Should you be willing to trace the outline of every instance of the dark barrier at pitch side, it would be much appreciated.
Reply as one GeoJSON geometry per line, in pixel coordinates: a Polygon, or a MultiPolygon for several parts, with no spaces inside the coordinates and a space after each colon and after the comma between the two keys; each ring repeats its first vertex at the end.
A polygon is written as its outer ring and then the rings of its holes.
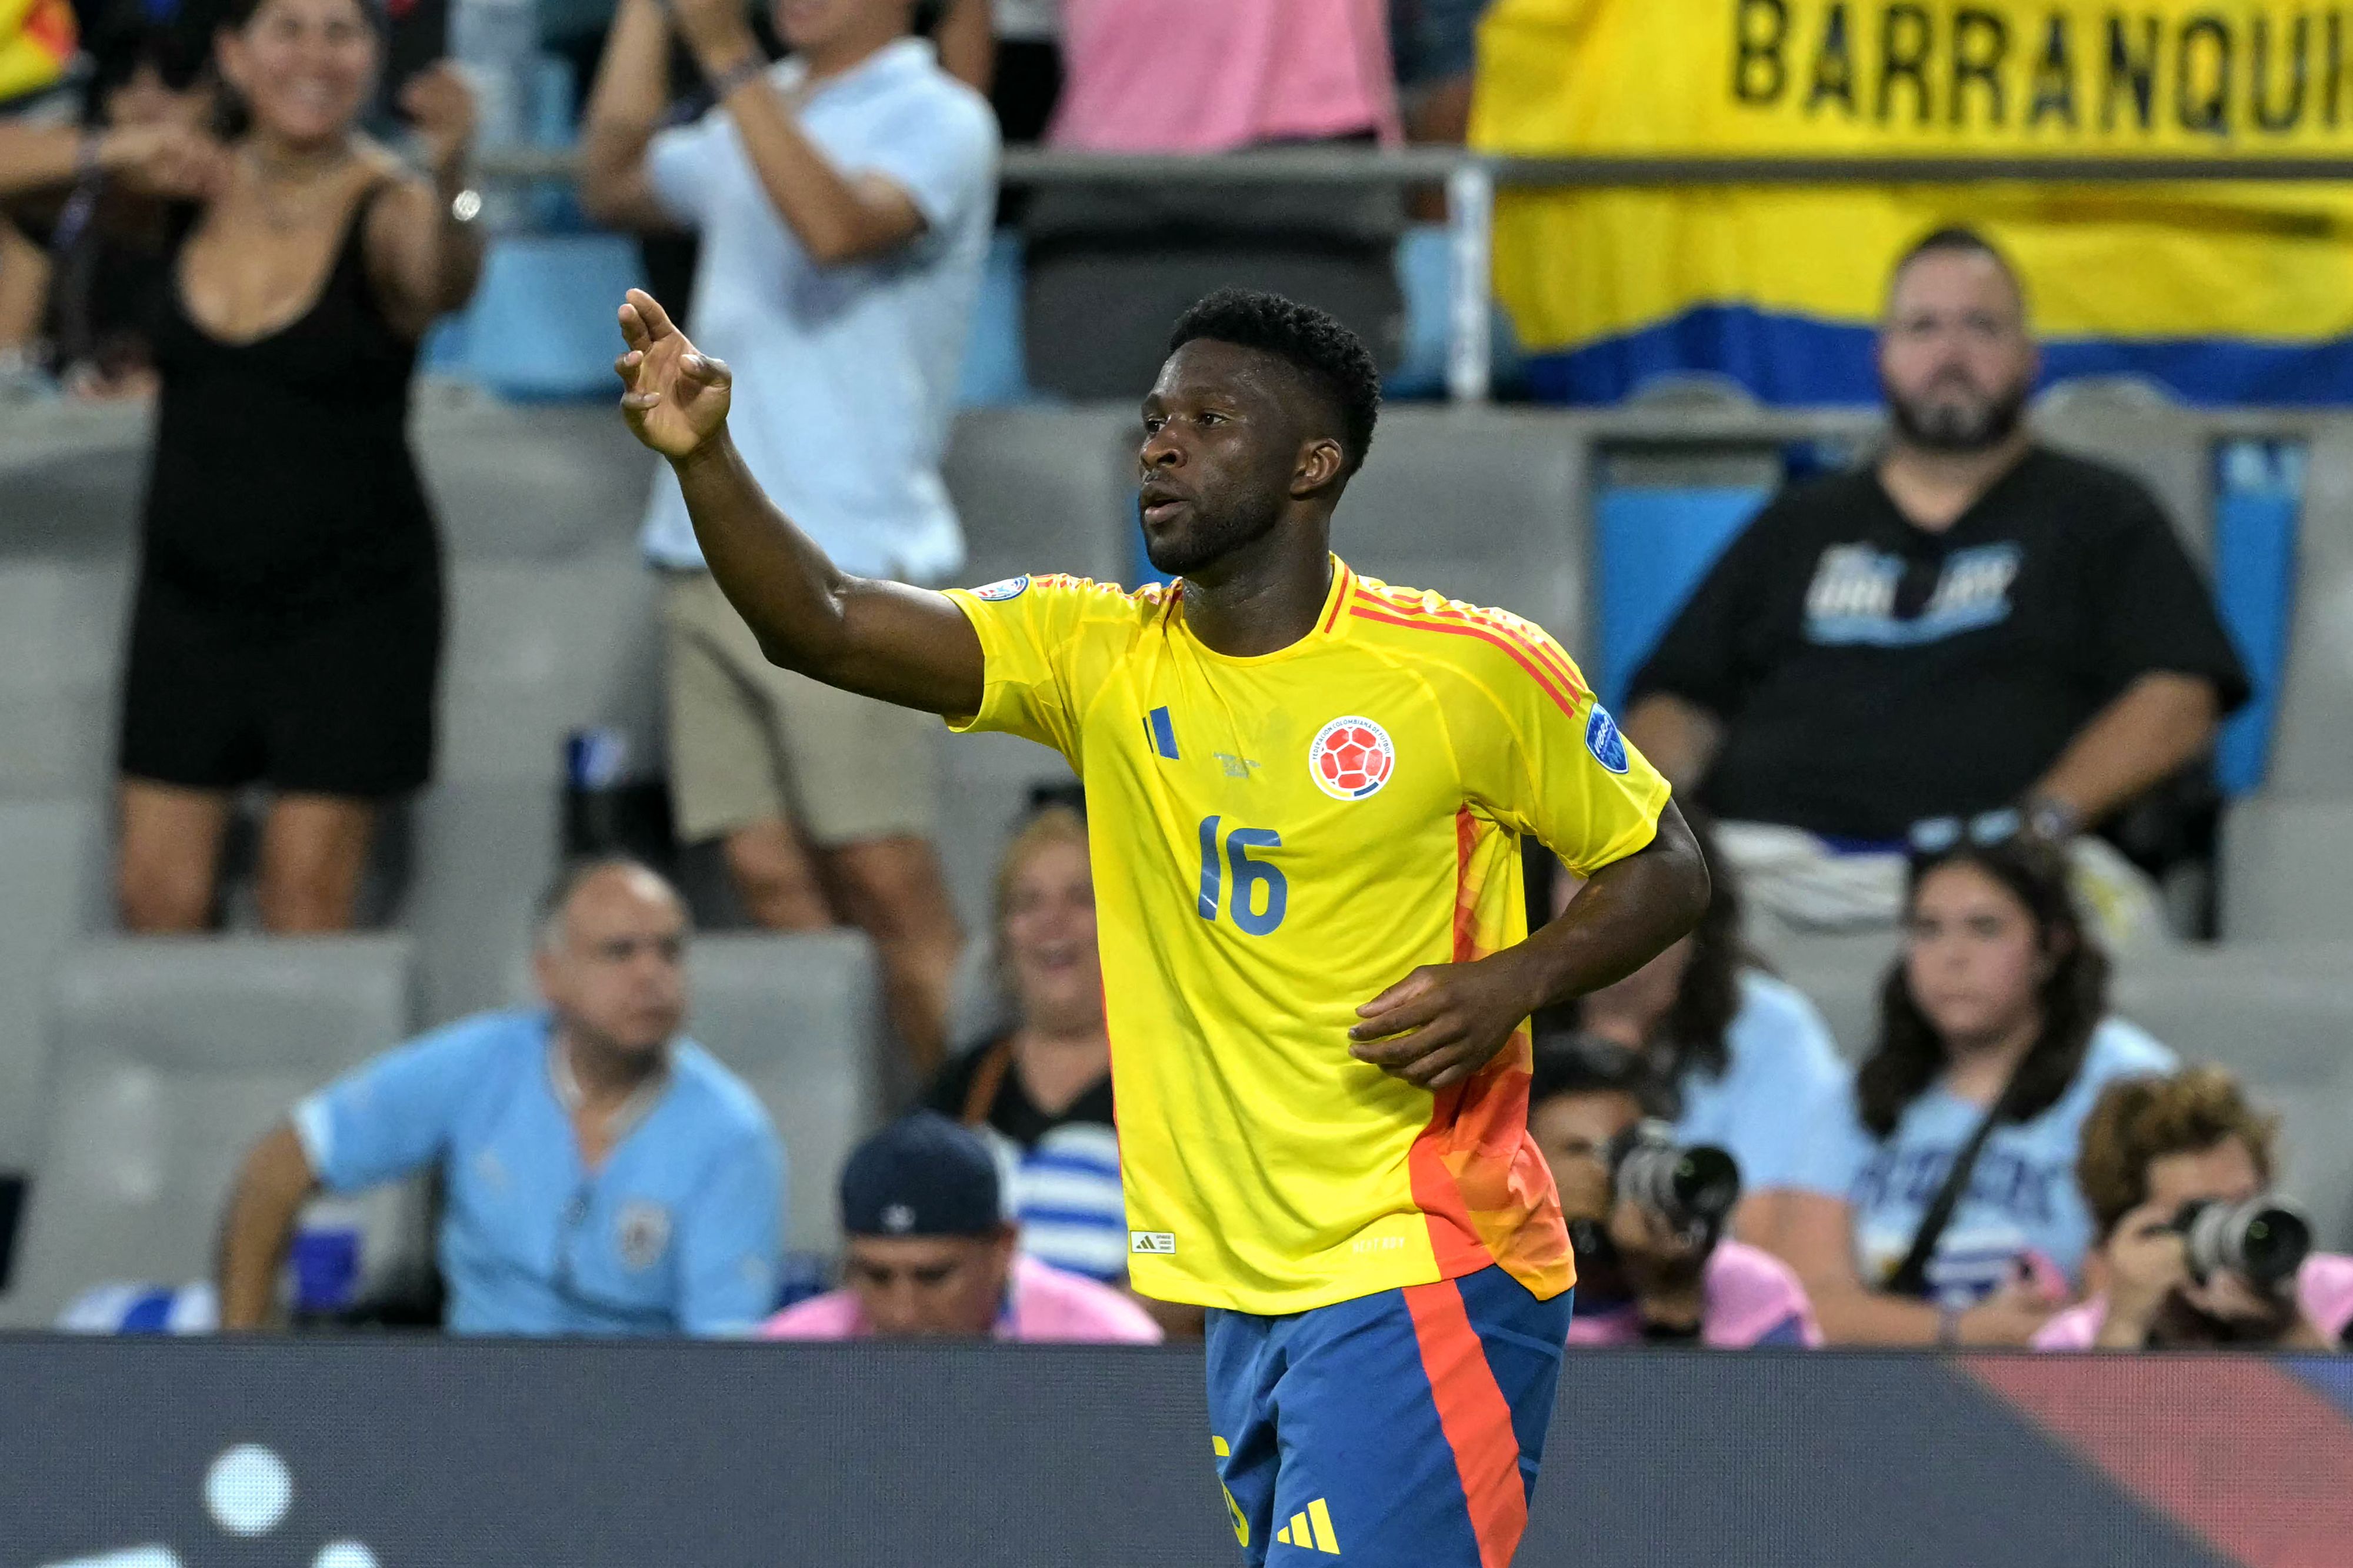
{"type": "MultiPolygon", "coordinates": [[[[829,1568],[1196,1568],[1237,1561],[1211,1467],[1198,1354],[1188,1350],[334,1340],[194,1341],[0,1337],[0,1568],[99,1562],[127,1568],[718,1568],[808,1564],[829,1568]]],[[[1751,1568],[2077,1568],[2092,1563],[2179,1568],[2353,1562],[2353,1380],[2331,1363],[2240,1358],[2031,1358],[1628,1351],[1572,1355],[1522,1563],[1602,1568],[1718,1563],[1751,1568]]],[[[1339,1563],[1385,1563],[1377,1542],[1347,1539],[1339,1563]]],[[[1278,1545],[1277,1563],[1312,1556],[1278,1545]]]]}

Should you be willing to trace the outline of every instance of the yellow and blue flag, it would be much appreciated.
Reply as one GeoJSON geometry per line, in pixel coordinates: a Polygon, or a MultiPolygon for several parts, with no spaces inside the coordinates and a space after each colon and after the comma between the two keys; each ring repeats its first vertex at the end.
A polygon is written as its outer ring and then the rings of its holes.
{"type": "MultiPolygon", "coordinates": [[[[2323,182],[1919,184],[1505,192],[1497,208],[1496,281],[1532,351],[1531,379],[1539,396],[1612,402],[1664,371],[1726,373],[1770,402],[1843,403],[1876,400],[1868,344],[1891,260],[1915,237],[1948,222],[1977,226],[2014,258],[2026,279],[2051,376],[2139,373],[2196,404],[2353,402],[2353,190],[2323,182]]],[[[2353,7],[2274,0],[1496,0],[1483,25],[1473,144],[1502,153],[1791,157],[1842,155],[1925,156],[2343,157],[2353,151],[2353,7]]]]}

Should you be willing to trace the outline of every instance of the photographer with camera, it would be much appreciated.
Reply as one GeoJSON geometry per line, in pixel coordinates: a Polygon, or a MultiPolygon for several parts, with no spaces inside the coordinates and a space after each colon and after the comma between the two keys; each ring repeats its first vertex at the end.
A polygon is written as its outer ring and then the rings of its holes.
{"type": "Polygon", "coordinates": [[[2210,1065],[2168,1076],[2128,1079],[2108,1085],[2084,1124],[2077,1178],[2103,1239],[2088,1272],[2104,1291],[2049,1321],[2031,1342],[2042,1350],[2129,1350],[2226,1346],[2320,1352],[2339,1351],[2353,1316],[2353,1257],[2309,1253],[2310,1226],[2293,1202],[2271,1194],[2278,1121],[2254,1110],[2230,1073],[2210,1065]]]}
{"type": "Polygon", "coordinates": [[[1725,1222],[1740,1195],[1739,1168],[1726,1152],[1706,1145],[1678,1146],[1669,1124],[1654,1119],[1662,1095],[1645,1056],[1609,1040],[1572,1032],[1542,1031],[1535,1045],[1528,1124],[1553,1173],[1577,1255],[1577,1310],[1568,1335],[1569,1344],[1700,1343],[1714,1348],[1820,1344],[1821,1336],[1795,1273],[1768,1253],[1725,1237],[1725,1222]]]}

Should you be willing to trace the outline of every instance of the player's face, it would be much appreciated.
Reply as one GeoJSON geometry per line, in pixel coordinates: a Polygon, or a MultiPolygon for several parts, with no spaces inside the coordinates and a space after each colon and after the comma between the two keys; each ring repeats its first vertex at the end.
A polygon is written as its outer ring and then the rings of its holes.
{"type": "Polygon", "coordinates": [[[1954,863],[1933,868],[1922,879],[1912,901],[1905,959],[1909,987],[1916,1005],[1950,1047],[2006,1040],[2040,1016],[2039,987],[2050,965],[2037,925],[2029,909],[2003,884],[1972,864],[1954,863]]]}
{"type": "Polygon", "coordinates": [[[1896,428],[1912,444],[1936,450],[1968,453],[1996,446],[2015,431],[2038,368],[2038,354],[2025,330],[2022,301],[2009,274],[1991,258],[1977,252],[1931,252],[1914,260],[1894,280],[1879,341],[1878,363],[1883,395],[1896,428]]]}
{"type": "Polygon", "coordinates": [[[1195,340],[1171,354],[1141,409],[1145,436],[1140,453],[1142,515],[1148,558],[1156,570],[1176,575],[1197,574],[1275,529],[1293,489],[1302,453],[1302,431],[1293,403],[1301,395],[1289,368],[1269,354],[1208,340],[1195,340]]]}
{"type": "Polygon", "coordinates": [[[1002,926],[1005,956],[1024,1020],[1033,1026],[1053,1029],[1092,1026],[1101,1023],[1103,1003],[1092,879],[1085,846],[1057,838],[1039,845],[1025,856],[1010,879],[1002,926]]]}
{"type": "Polygon", "coordinates": [[[1527,1124],[1553,1174],[1566,1219],[1605,1222],[1611,1207],[1611,1182],[1606,1156],[1612,1142],[1641,1119],[1641,1108],[1630,1095],[1611,1091],[1555,1094],[1531,1106],[1527,1124]]]}
{"type": "Polygon", "coordinates": [[[852,1236],[846,1245],[845,1277],[875,1335],[883,1337],[986,1336],[991,1332],[1001,1307],[1012,1258],[1013,1240],[1010,1231],[997,1237],[852,1236]]]}
{"type": "Polygon", "coordinates": [[[344,134],[357,119],[374,89],[378,60],[378,38],[358,0],[265,0],[243,28],[221,33],[217,52],[224,75],[248,104],[256,125],[288,142],[301,144],[328,141],[344,134]]]}
{"type": "Polygon", "coordinates": [[[566,1024],[609,1048],[638,1055],[657,1051],[677,1034],[687,1005],[683,959],[687,917],[674,894],[661,881],[637,868],[614,868],[591,876],[575,890],[554,941],[542,947],[536,961],[538,984],[552,1007],[566,1024]]]}

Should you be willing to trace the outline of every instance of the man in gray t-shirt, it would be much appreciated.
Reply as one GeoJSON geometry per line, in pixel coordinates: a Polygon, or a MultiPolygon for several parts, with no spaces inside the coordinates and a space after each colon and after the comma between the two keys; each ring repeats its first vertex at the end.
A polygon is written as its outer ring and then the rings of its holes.
{"type": "MultiPolygon", "coordinates": [[[[768,66],[736,0],[677,0],[671,12],[718,104],[694,122],[660,130],[670,24],[656,0],[622,0],[586,119],[583,191],[590,209],[604,221],[639,229],[692,227],[702,238],[691,327],[699,345],[734,366],[742,387],[732,426],[752,474],[847,572],[924,584],[942,582],[963,564],[963,538],[940,474],[956,379],[989,244],[998,136],[987,100],[942,70],[928,42],[908,36],[913,0],[796,0],[775,14],[794,58],[768,66]]],[[[672,789],[681,838],[720,841],[745,908],[776,929],[817,929],[843,917],[874,935],[885,969],[894,1022],[925,1072],[942,1055],[947,993],[962,942],[931,842],[935,826],[934,724],[926,716],[849,696],[769,665],[708,574],[672,475],[658,475],[641,540],[649,562],[664,574],[672,789]]]]}

